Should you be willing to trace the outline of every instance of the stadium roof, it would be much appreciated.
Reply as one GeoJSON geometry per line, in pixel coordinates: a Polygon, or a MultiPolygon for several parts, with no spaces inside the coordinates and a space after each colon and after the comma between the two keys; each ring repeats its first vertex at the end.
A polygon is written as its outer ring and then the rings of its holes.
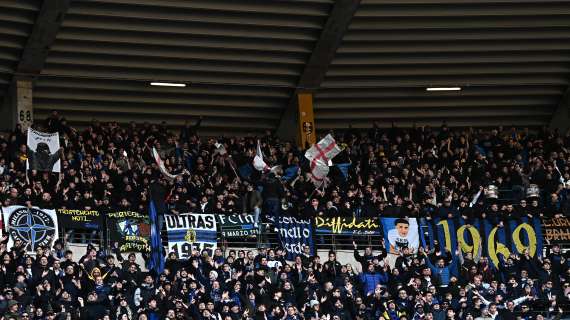
{"type": "Polygon", "coordinates": [[[280,1],[260,0],[60,0],[47,1],[7,0],[0,2],[0,94],[5,94],[15,75],[35,78],[34,103],[36,118],[45,118],[51,109],[61,110],[69,121],[81,125],[96,118],[102,121],[165,121],[179,125],[192,116],[204,115],[203,127],[214,132],[246,132],[279,128],[280,120],[294,107],[293,98],[297,91],[315,91],[316,128],[368,127],[373,118],[406,126],[412,123],[438,125],[443,118],[452,126],[511,124],[533,126],[548,124],[567,89],[570,70],[570,1],[518,0],[303,0],[280,1]],[[150,81],[185,83],[187,87],[152,87],[150,81]],[[462,87],[461,91],[427,92],[426,87],[462,87]]]}

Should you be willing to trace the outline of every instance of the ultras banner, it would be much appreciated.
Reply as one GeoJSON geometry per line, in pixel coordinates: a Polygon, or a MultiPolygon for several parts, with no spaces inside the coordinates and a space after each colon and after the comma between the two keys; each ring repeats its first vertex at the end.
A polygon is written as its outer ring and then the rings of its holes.
{"type": "Polygon", "coordinates": [[[293,260],[295,256],[303,253],[303,246],[309,246],[311,255],[314,255],[314,246],[312,234],[312,227],[310,219],[300,219],[286,216],[282,216],[275,219],[275,224],[277,228],[280,241],[282,246],[287,252],[287,260],[293,260]]]}
{"type": "Polygon", "coordinates": [[[380,235],[380,223],[378,218],[369,218],[347,217],[315,217],[315,232],[318,234],[329,234],[333,235],[335,234],[350,235],[380,235]]]}
{"type": "Polygon", "coordinates": [[[193,249],[200,251],[207,249],[211,250],[212,255],[217,246],[217,238],[216,229],[217,225],[215,216],[212,214],[192,214],[169,215],[165,215],[165,219],[168,241],[168,252],[177,252],[179,259],[186,259],[192,255],[193,249]]]}
{"type": "Polygon", "coordinates": [[[226,238],[238,238],[256,235],[259,233],[258,228],[254,227],[255,221],[255,216],[251,214],[245,215],[239,214],[234,215],[217,215],[216,217],[222,236],[226,238]]]}
{"type": "Polygon", "coordinates": [[[41,246],[46,246],[51,247],[54,241],[58,239],[58,223],[55,210],[49,209],[43,209],[35,207],[29,208],[22,206],[11,206],[2,208],[3,218],[5,226],[9,235],[8,246],[9,248],[13,247],[16,242],[21,242],[27,253],[35,253],[36,249],[41,246]]]}
{"type": "Polygon", "coordinates": [[[113,242],[118,242],[120,252],[150,252],[150,233],[149,216],[137,212],[129,211],[109,212],[107,222],[110,234],[110,240],[113,242]]]}
{"type": "Polygon", "coordinates": [[[570,218],[566,217],[559,218],[543,219],[544,227],[544,239],[548,241],[553,244],[556,243],[566,243],[570,241],[570,218]]]}
{"type": "Polygon", "coordinates": [[[75,229],[100,229],[103,221],[103,216],[100,211],[94,210],[88,210],[66,209],[57,209],[57,214],[60,225],[64,228],[75,229]]]}
{"type": "Polygon", "coordinates": [[[531,257],[540,256],[542,252],[543,238],[540,218],[534,218],[522,217],[514,220],[509,220],[501,227],[493,221],[486,219],[475,219],[469,223],[462,218],[422,220],[420,233],[422,242],[433,248],[436,242],[440,249],[454,252],[458,248],[464,253],[471,252],[476,257],[484,256],[489,258],[494,266],[498,266],[500,262],[513,253],[521,255],[528,251],[531,257]]]}

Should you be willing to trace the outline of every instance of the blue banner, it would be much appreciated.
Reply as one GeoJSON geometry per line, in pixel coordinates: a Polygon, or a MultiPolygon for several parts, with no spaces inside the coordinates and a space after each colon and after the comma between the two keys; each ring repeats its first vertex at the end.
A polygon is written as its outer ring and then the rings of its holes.
{"type": "Polygon", "coordinates": [[[436,218],[428,221],[423,218],[420,228],[421,241],[432,249],[436,243],[440,250],[454,252],[459,248],[463,254],[469,252],[475,257],[488,257],[492,264],[496,266],[513,252],[522,256],[527,249],[531,257],[541,256],[543,244],[543,238],[540,218],[535,218],[522,217],[517,219],[507,220],[502,227],[497,225],[486,219],[474,219],[469,223],[462,218],[448,219],[442,219],[436,218]]]}
{"type": "Polygon", "coordinates": [[[287,251],[287,260],[293,260],[298,255],[302,254],[304,246],[309,246],[311,255],[314,255],[313,231],[310,219],[300,219],[292,217],[283,216],[276,218],[276,225],[279,231],[279,237],[282,247],[287,251]]]}

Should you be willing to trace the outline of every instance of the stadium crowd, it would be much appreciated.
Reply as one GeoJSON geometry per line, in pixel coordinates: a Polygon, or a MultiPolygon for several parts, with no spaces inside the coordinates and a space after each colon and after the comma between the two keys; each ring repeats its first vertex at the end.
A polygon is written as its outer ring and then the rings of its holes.
{"type": "MultiPolygon", "coordinates": [[[[229,137],[205,138],[198,135],[201,119],[189,122],[178,134],[168,131],[166,124],[105,124],[95,121],[84,130],[74,130],[56,110],[45,122],[34,127],[43,132],[59,132],[62,149],[61,173],[26,171],[26,133],[20,128],[0,136],[0,199],[2,206],[19,205],[47,208],[148,211],[151,186],[155,186],[152,197],[165,200],[158,211],[174,213],[191,212],[221,214],[262,212],[262,216],[287,215],[305,217],[341,215],[349,216],[448,217],[490,217],[498,223],[521,216],[562,217],[570,214],[570,134],[543,129],[451,129],[447,127],[381,128],[376,123],[367,131],[350,129],[332,133],[344,150],[336,157],[325,186],[317,189],[308,177],[309,169],[303,150],[268,133],[259,137],[229,137]],[[265,174],[251,168],[259,138],[266,162],[281,168],[265,174]],[[509,192],[507,202],[489,202],[479,191],[491,184],[509,192]],[[180,175],[173,181],[163,179],[149,150],[155,147],[171,173],[180,175]],[[540,197],[527,198],[525,191],[530,184],[539,185],[540,197]]],[[[78,258],[65,248],[67,238],[37,249],[36,255],[26,255],[20,242],[8,249],[6,236],[0,244],[0,319],[150,319],[361,320],[541,319],[560,318],[570,298],[570,258],[556,245],[548,246],[547,255],[534,259],[527,254],[510,256],[496,269],[485,259],[425,247],[413,253],[403,249],[391,268],[384,252],[354,247],[357,266],[338,261],[333,250],[324,258],[303,253],[292,262],[285,261],[282,248],[261,248],[256,251],[194,252],[192,259],[180,260],[172,253],[168,254],[165,272],[159,275],[142,271],[131,253],[128,257],[89,246],[84,256],[78,258]]]]}

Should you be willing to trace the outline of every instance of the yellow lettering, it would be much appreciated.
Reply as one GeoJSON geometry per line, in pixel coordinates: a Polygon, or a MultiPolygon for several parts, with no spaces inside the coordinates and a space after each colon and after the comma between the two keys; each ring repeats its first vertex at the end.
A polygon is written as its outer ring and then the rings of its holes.
{"type": "Polygon", "coordinates": [[[373,230],[379,228],[379,224],[375,223],[373,219],[365,219],[361,222],[357,222],[355,216],[347,222],[346,218],[340,217],[325,218],[319,217],[315,217],[315,223],[317,227],[327,227],[331,228],[332,233],[336,234],[340,234],[345,228],[352,229],[368,229],[373,230]]]}
{"type": "Polygon", "coordinates": [[[505,245],[499,242],[495,242],[495,235],[498,229],[498,227],[494,227],[489,234],[488,239],[488,248],[489,256],[495,265],[499,265],[498,253],[503,255],[505,259],[509,257],[511,253],[505,245]]]}
{"type": "Polygon", "coordinates": [[[537,248],[537,240],[535,232],[533,228],[527,223],[524,223],[516,227],[512,235],[513,240],[516,248],[519,253],[523,254],[525,250],[528,250],[531,257],[535,256],[537,248]],[[529,241],[529,247],[525,246],[520,239],[520,234],[521,230],[525,230],[527,234],[529,241]]]}
{"type": "Polygon", "coordinates": [[[481,251],[480,252],[481,242],[481,237],[479,231],[475,227],[471,226],[467,226],[463,225],[457,231],[457,237],[459,246],[462,251],[466,253],[471,252],[475,258],[479,258],[481,251]],[[469,231],[473,240],[473,245],[469,245],[465,240],[464,234],[467,229],[469,231]]]}

